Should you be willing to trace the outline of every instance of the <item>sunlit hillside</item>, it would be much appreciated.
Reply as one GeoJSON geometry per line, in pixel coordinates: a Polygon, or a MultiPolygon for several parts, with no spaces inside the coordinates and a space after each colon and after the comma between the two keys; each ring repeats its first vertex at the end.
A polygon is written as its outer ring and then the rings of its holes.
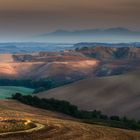
{"type": "Polygon", "coordinates": [[[6,100],[4,101],[0,101],[0,114],[9,118],[31,120],[31,121],[46,125],[44,126],[46,127],[38,131],[24,133],[18,134],[7,135],[1,136],[0,134],[0,140],[30,140],[41,140],[39,139],[45,140],[49,140],[47,139],[54,140],[59,140],[57,139],[66,140],[72,140],[70,139],[76,140],[74,139],[81,140],[131,140],[139,140],[140,138],[140,132],[138,132],[127,130],[118,129],[102,126],[93,125],[82,123],[77,120],[77,121],[72,118],[62,114],[54,112],[46,111],[47,110],[38,109],[25,105],[22,104],[18,102],[10,100],[6,100]]]}

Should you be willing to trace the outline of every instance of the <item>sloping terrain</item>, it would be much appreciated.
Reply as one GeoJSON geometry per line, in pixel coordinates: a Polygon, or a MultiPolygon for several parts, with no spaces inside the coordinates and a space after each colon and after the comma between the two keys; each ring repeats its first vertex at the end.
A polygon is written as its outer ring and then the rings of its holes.
{"type": "MultiPolygon", "coordinates": [[[[114,60],[110,55],[115,48],[111,49],[106,47],[104,49],[99,47],[99,51],[100,53],[102,58],[108,58],[108,60],[105,59],[101,60],[91,58],[84,56],[87,54],[81,54],[85,52],[80,53],[75,51],[57,52],[43,52],[31,54],[23,54],[9,55],[11,54],[0,55],[0,78],[25,79],[35,79],[46,78],[50,77],[56,80],[56,79],[62,81],[74,81],[92,76],[104,76],[120,74],[139,68],[139,65],[140,59],[121,59],[114,60]]],[[[92,53],[92,49],[89,49],[88,52],[92,53]]]]}
{"type": "Polygon", "coordinates": [[[62,114],[40,109],[35,108],[25,105],[22,104],[16,101],[10,100],[2,100],[4,101],[0,101],[0,117],[4,117],[10,119],[14,118],[15,119],[25,119],[40,123],[40,124],[44,124],[46,126],[44,129],[37,131],[29,133],[23,134],[16,134],[4,136],[0,136],[0,140],[50,140],[100,140],[139,140],[140,138],[140,132],[133,131],[127,130],[117,129],[109,127],[94,125],[86,124],[79,121],[74,120],[74,119],[62,114]]]}
{"type": "Polygon", "coordinates": [[[53,62],[55,61],[60,62],[64,61],[62,62],[73,61],[71,60],[75,61],[84,60],[90,59],[88,58],[83,54],[78,52],[72,51],[65,51],[63,52],[43,52],[35,53],[25,54],[27,53],[23,54],[14,54],[13,57],[14,61],[17,62],[53,62]]]}
{"type": "Polygon", "coordinates": [[[77,106],[81,109],[88,110],[96,110],[94,109],[100,110],[106,114],[111,115],[115,115],[126,116],[130,118],[140,119],[140,109],[139,111],[140,104],[140,85],[139,87],[140,79],[140,71],[136,71],[138,72],[135,72],[123,75],[106,77],[98,78],[93,78],[81,81],[68,85],[45,92],[38,94],[37,96],[41,98],[54,98],[62,100],[66,100],[77,106]]]}
{"type": "Polygon", "coordinates": [[[16,79],[37,79],[46,78],[50,77],[54,79],[70,81],[74,81],[94,74],[93,72],[99,64],[99,60],[89,58],[80,53],[76,52],[67,51],[65,52],[45,52],[26,54],[1,54],[0,57],[0,78],[6,78],[11,79],[9,78],[16,79]]]}
{"type": "Polygon", "coordinates": [[[79,78],[84,77],[90,75],[92,75],[94,70],[98,65],[98,61],[96,60],[81,60],[77,61],[61,62],[53,61],[55,62],[11,62],[13,63],[5,62],[1,62],[0,65],[0,77],[3,78],[22,78],[26,79],[30,78],[35,79],[33,78],[40,79],[38,78],[56,77],[60,77],[60,76],[65,79],[70,78],[74,78],[73,76],[75,75],[75,79],[76,77],[79,78]]]}
{"type": "Polygon", "coordinates": [[[140,48],[133,47],[129,48],[125,48],[101,47],[95,47],[89,48],[85,47],[74,51],[68,50],[70,51],[56,52],[46,52],[15,54],[0,54],[0,79],[4,78],[5,79],[41,79],[50,78],[54,80],[55,81],[64,83],[77,81],[78,80],[93,76],[94,77],[114,75],[126,73],[126,72],[138,69],[140,66],[139,67],[140,57],[140,48]]]}
{"type": "Polygon", "coordinates": [[[80,49],[76,49],[76,51],[51,52],[28,53],[18,54],[0,54],[0,78],[10,78],[17,79],[21,78],[28,79],[35,79],[46,78],[50,77],[54,79],[65,81],[74,81],[92,76],[104,76],[120,74],[133,70],[137,69],[139,67],[140,57],[140,48],[132,47],[117,48],[109,47],[104,47],[96,46],[98,47],[93,47],[89,48],[85,47],[80,49]]]}
{"type": "Polygon", "coordinates": [[[97,46],[95,47],[87,47],[77,48],[76,51],[81,53],[87,56],[98,59],[103,60],[118,59],[129,59],[127,60],[136,59],[140,59],[140,48],[138,47],[131,47],[133,46],[127,47],[120,47],[122,48],[118,47],[120,48],[111,47],[97,46]]]}

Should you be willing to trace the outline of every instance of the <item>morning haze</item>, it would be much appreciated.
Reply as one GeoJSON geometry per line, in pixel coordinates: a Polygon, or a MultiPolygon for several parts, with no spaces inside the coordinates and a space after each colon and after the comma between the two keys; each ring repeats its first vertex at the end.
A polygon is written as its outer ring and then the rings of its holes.
{"type": "Polygon", "coordinates": [[[0,23],[1,37],[4,41],[4,39],[15,39],[13,40],[24,38],[28,38],[27,37],[41,34],[56,30],[57,29],[64,29],[71,30],[80,29],[99,28],[122,27],[128,28],[134,30],[140,30],[139,24],[140,24],[139,14],[140,12],[139,5],[140,7],[140,2],[137,0],[93,0],[54,0],[0,0],[0,23]],[[16,37],[11,37],[14,33],[16,37]]]}

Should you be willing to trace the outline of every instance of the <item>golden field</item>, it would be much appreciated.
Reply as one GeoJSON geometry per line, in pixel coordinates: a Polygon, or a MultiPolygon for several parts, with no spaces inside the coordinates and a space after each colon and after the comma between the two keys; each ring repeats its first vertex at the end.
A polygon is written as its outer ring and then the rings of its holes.
{"type": "Polygon", "coordinates": [[[38,123],[43,124],[46,126],[42,130],[36,131],[29,133],[23,134],[25,133],[19,134],[15,134],[4,136],[0,136],[0,140],[139,140],[140,138],[140,132],[120,129],[102,126],[86,124],[79,121],[81,120],[76,120],[66,115],[64,115],[60,113],[52,112],[45,110],[35,108],[25,105],[22,104],[16,101],[10,100],[1,100],[0,103],[0,116],[4,118],[11,119],[20,119],[31,120],[38,123]]]}

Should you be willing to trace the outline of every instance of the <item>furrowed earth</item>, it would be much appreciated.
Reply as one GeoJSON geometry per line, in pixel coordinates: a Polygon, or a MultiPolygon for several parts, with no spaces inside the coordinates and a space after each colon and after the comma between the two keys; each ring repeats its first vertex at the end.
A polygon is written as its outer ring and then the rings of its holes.
{"type": "Polygon", "coordinates": [[[4,101],[0,101],[0,115],[6,116],[9,119],[13,119],[11,118],[18,119],[31,120],[31,121],[45,125],[45,127],[41,130],[31,132],[27,132],[19,134],[15,134],[0,136],[0,140],[51,140],[99,140],[139,140],[140,138],[140,132],[128,130],[126,130],[114,128],[102,126],[92,125],[80,122],[80,120],[76,120],[66,115],[64,115],[60,113],[52,112],[45,110],[35,108],[30,106],[24,105],[16,101],[12,100],[2,100],[4,101]]]}

